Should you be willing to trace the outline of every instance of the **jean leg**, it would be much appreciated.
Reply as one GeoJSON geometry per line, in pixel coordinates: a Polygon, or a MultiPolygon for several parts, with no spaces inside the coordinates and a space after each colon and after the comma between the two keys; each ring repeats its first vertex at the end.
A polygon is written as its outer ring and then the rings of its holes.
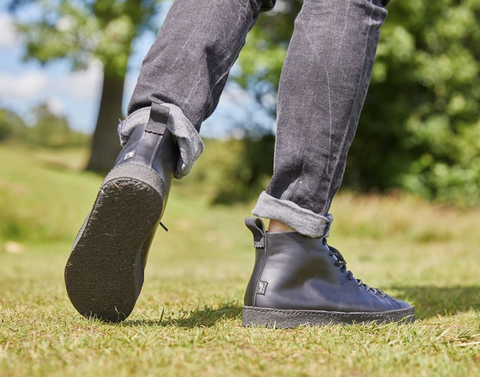
{"type": "Polygon", "coordinates": [[[217,104],[230,70],[245,42],[246,36],[260,13],[273,7],[275,0],[175,0],[153,45],[144,60],[136,87],[128,108],[129,115],[139,109],[149,106],[153,100],[173,104],[179,107],[198,131],[202,121],[212,114],[217,104]]]}
{"type": "Polygon", "coordinates": [[[123,145],[135,127],[148,120],[151,102],[161,103],[170,108],[170,116],[167,126],[176,137],[181,156],[178,162],[175,177],[180,179],[186,175],[203,150],[203,143],[198,133],[202,121],[212,114],[217,105],[228,77],[229,72],[245,42],[247,33],[253,26],[260,13],[272,9],[276,0],[175,0],[155,41],[143,62],[137,84],[128,107],[128,118],[119,124],[119,135],[123,145]]]}
{"type": "Polygon", "coordinates": [[[342,181],[348,150],[353,140],[370,79],[381,27],[388,13],[380,0],[306,0],[295,22],[295,28],[281,76],[278,100],[278,118],[274,173],[266,192],[262,193],[253,211],[255,215],[280,221],[301,233],[313,237],[320,237],[327,233],[332,219],[328,213],[332,200],[342,181]]]}

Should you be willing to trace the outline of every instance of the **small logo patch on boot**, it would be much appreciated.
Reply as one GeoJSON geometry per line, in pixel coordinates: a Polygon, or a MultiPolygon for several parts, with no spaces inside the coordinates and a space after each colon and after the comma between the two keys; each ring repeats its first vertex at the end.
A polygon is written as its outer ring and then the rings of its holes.
{"type": "Polygon", "coordinates": [[[260,281],[258,285],[257,294],[264,295],[266,291],[268,283],[263,281],[260,281]]]}
{"type": "Polygon", "coordinates": [[[128,153],[127,153],[124,158],[124,161],[129,159],[133,157],[134,156],[134,152],[133,151],[128,153]]]}

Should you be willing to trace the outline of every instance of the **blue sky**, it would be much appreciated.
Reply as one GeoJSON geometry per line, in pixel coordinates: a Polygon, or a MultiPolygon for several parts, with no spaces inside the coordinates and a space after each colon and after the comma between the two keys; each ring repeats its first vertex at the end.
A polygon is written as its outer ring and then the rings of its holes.
{"type": "MultiPolygon", "coordinates": [[[[27,120],[31,120],[30,110],[41,103],[47,103],[52,112],[66,116],[73,128],[88,133],[92,132],[95,124],[100,96],[102,65],[98,62],[92,62],[86,71],[71,71],[69,63],[65,61],[56,61],[43,66],[34,61],[23,62],[24,48],[23,43],[15,31],[14,19],[2,6],[0,8],[0,107],[12,109],[27,120]]],[[[248,121],[252,116],[269,127],[274,127],[273,121],[264,115],[248,94],[233,83],[229,82],[221,98],[220,103],[216,111],[202,126],[202,135],[212,137],[224,137],[232,134],[232,130],[237,126],[248,121]]],[[[145,34],[134,43],[134,52],[130,60],[124,95],[123,107],[125,113],[128,101],[134,89],[143,58],[153,42],[155,36],[151,34],[145,34]]],[[[242,134],[234,131],[233,135],[242,134]]],[[[29,12],[35,12],[35,8],[29,12]]]]}

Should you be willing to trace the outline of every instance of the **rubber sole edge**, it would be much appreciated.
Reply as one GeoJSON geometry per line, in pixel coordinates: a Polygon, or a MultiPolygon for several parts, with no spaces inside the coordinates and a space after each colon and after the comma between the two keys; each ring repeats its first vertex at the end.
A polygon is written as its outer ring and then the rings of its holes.
{"type": "Polygon", "coordinates": [[[242,310],[242,325],[249,327],[286,328],[294,328],[300,326],[321,326],[339,324],[356,324],[373,322],[380,323],[389,323],[393,322],[410,323],[415,322],[415,311],[414,307],[410,307],[403,309],[379,312],[341,312],[314,310],[279,309],[263,308],[244,306],[242,310]]]}

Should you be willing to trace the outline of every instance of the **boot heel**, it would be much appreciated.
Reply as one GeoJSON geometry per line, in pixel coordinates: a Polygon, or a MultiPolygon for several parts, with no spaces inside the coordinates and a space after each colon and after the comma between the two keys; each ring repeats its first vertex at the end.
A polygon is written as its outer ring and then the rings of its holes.
{"type": "Polygon", "coordinates": [[[106,177],[102,185],[103,187],[107,182],[121,178],[125,178],[132,179],[145,183],[153,188],[160,196],[165,201],[165,197],[166,189],[165,184],[158,174],[153,170],[142,165],[134,163],[125,164],[119,165],[110,171],[110,172],[106,177]]]}

